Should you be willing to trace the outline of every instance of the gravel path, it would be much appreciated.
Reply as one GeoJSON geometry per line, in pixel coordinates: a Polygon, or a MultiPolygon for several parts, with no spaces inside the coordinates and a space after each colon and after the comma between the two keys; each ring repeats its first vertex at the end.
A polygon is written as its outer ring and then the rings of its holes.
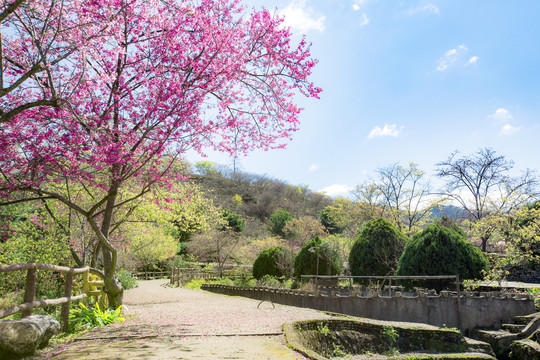
{"type": "Polygon", "coordinates": [[[124,298],[126,321],[86,333],[70,344],[54,349],[48,349],[39,353],[39,358],[60,360],[67,359],[208,359],[306,359],[285,346],[281,329],[282,323],[301,320],[330,318],[329,316],[314,310],[275,304],[275,308],[269,303],[263,302],[258,309],[259,301],[240,297],[234,297],[181,288],[167,287],[168,280],[139,281],[139,287],[125,292],[124,298]]]}

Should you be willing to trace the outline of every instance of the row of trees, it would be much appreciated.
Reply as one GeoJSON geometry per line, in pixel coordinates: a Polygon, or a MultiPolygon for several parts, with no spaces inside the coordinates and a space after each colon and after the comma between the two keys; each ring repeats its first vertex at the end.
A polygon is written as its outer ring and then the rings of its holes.
{"type": "MultiPolygon", "coordinates": [[[[359,233],[347,257],[351,276],[428,275],[459,275],[461,279],[477,279],[482,277],[488,269],[488,263],[481,251],[466,240],[464,232],[453,222],[441,222],[429,226],[409,239],[398,230],[389,221],[380,218],[366,222],[359,233]]],[[[343,260],[332,241],[316,237],[304,246],[294,257],[294,274],[297,279],[302,275],[339,275],[343,270],[343,260]]],[[[290,268],[292,258],[284,247],[272,247],[261,252],[253,265],[253,276],[258,279],[267,275],[274,276],[291,276],[290,268]]],[[[427,287],[440,289],[446,285],[445,281],[431,281],[423,282],[427,287]]]]}

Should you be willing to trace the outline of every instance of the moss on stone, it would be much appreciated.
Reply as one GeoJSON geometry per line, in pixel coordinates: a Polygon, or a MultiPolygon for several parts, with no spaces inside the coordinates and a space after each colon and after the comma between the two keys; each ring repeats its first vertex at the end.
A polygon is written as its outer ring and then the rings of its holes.
{"type": "MultiPolygon", "coordinates": [[[[440,328],[432,326],[398,322],[389,322],[358,318],[356,319],[340,319],[312,320],[293,323],[289,328],[293,334],[286,334],[286,339],[291,347],[298,351],[291,343],[299,345],[301,349],[307,349],[310,353],[309,358],[321,360],[335,356],[335,349],[339,348],[344,353],[357,355],[362,354],[383,354],[395,353],[392,358],[411,359],[477,359],[494,359],[491,347],[487,344],[471,344],[455,329],[440,328]],[[388,341],[388,331],[390,327],[395,333],[392,341],[388,341]],[[418,353],[427,353],[418,357],[407,357],[406,353],[418,353]],[[318,357],[313,358],[313,351],[318,357]],[[325,328],[324,332],[317,330],[325,328]]],[[[307,352],[299,351],[306,356],[307,352]]]]}

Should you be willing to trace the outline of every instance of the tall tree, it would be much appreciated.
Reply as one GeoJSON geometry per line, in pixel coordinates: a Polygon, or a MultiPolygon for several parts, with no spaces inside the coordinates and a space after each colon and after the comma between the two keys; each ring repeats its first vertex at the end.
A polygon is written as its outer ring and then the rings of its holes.
{"type": "Polygon", "coordinates": [[[65,19],[78,24],[89,24],[85,28],[68,26],[61,21],[49,24],[42,21],[31,28],[19,22],[24,13],[41,16],[47,2],[28,2],[8,14],[1,25],[11,29],[2,42],[8,46],[9,57],[3,51],[2,68],[14,62],[24,67],[9,71],[24,73],[34,65],[27,60],[28,54],[38,54],[43,43],[36,35],[53,28],[49,41],[60,49],[62,44],[71,44],[69,63],[59,64],[54,86],[49,83],[28,87],[9,96],[8,102],[51,95],[61,87],[67,95],[60,107],[40,106],[26,109],[0,125],[0,188],[4,204],[41,199],[53,199],[84,216],[101,245],[105,276],[105,286],[111,305],[116,306],[122,303],[122,287],[114,278],[117,261],[117,250],[109,237],[116,213],[124,206],[143,196],[157,186],[164,186],[180,177],[171,177],[169,171],[188,148],[202,153],[208,147],[235,154],[246,153],[255,148],[271,149],[283,147],[298,126],[300,109],[294,104],[292,96],[298,92],[317,99],[320,90],[307,80],[316,61],[310,58],[309,45],[302,39],[297,47],[291,46],[291,33],[281,26],[282,19],[265,10],[247,13],[238,0],[190,0],[174,2],[132,0],[72,1],[65,19]],[[81,204],[69,196],[68,188],[73,184],[79,184],[93,201],[89,204],[81,204]],[[89,33],[94,36],[87,46],[77,46],[88,39],[89,33]],[[129,192],[121,191],[129,182],[129,192]]]}
{"type": "Polygon", "coordinates": [[[436,205],[430,201],[430,186],[429,182],[425,180],[425,174],[416,164],[411,162],[407,166],[403,166],[397,163],[381,168],[377,170],[377,178],[372,180],[370,184],[364,184],[357,186],[354,193],[359,200],[365,204],[365,208],[374,216],[377,212],[377,208],[376,204],[384,216],[388,218],[396,227],[399,231],[403,231],[409,234],[414,233],[430,211],[436,205]]]}
{"type": "MultiPolygon", "coordinates": [[[[495,151],[489,148],[481,148],[475,154],[458,157],[459,151],[454,152],[447,160],[437,164],[436,175],[446,180],[446,187],[443,193],[457,203],[465,210],[468,217],[474,221],[481,221],[488,216],[504,213],[509,213],[531,200],[536,194],[536,188],[538,184],[538,180],[533,172],[528,169],[519,176],[515,177],[511,176],[511,171],[515,164],[501,155],[497,155],[495,151]]],[[[480,236],[482,252],[487,250],[487,243],[491,235],[491,227],[486,227],[480,236]]]]}

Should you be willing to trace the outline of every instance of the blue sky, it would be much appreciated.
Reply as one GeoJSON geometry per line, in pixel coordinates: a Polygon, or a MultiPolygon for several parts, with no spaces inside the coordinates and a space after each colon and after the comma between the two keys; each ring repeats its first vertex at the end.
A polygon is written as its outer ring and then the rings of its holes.
{"type": "MultiPolygon", "coordinates": [[[[427,1],[343,0],[253,0],[244,2],[249,6],[277,9],[296,36],[304,34],[312,44],[312,55],[320,61],[311,79],[324,90],[320,100],[297,97],[298,103],[305,109],[301,115],[301,128],[286,149],[267,152],[255,152],[240,160],[240,168],[244,171],[267,175],[295,185],[306,184],[314,191],[325,191],[331,196],[342,195],[374,174],[375,169],[399,162],[404,165],[414,161],[431,179],[436,163],[447,159],[454,150],[468,155],[483,147],[489,147],[516,163],[516,169],[538,169],[540,164],[540,42],[540,1],[456,0],[427,1]]],[[[233,162],[223,155],[210,153],[207,160],[230,166],[233,162]]],[[[187,159],[195,162],[201,158],[191,155],[187,159]]]]}

